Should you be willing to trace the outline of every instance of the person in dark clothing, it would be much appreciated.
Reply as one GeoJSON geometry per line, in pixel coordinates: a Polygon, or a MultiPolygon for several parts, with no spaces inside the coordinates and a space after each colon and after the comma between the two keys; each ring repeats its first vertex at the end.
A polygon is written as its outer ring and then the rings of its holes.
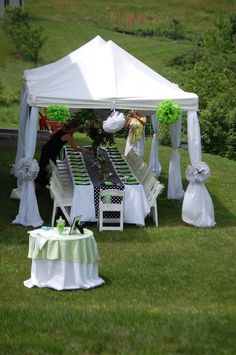
{"type": "Polygon", "coordinates": [[[41,154],[39,162],[39,173],[36,179],[35,178],[36,187],[40,188],[42,187],[46,187],[49,182],[50,176],[48,167],[50,158],[56,165],[56,160],[61,150],[65,144],[69,144],[75,151],[80,152],[83,150],[77,146],[74,141],[73,134],[78,130],[79,126],[77,120],[66,121],[63,127],[58,130],[51,135],[47,143],[42,147],[41,154]]]}

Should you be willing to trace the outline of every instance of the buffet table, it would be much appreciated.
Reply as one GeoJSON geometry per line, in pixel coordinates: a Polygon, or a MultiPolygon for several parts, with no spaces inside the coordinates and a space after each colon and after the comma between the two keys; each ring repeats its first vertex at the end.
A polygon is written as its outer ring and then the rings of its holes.
{"type": "Polygon", "coordinates": [[[98,167],[99,161],[94,160],[89,156],[85,154],[79,154],[74,152],[67,148],[65,155],[68,162],[69,168],[74,185],[74,191],[70,217],[72,221],[73,218],[79,215],[82,221],[96,222],[98,217],[96,207],[98,204],[99,189],[119,189],[125,191],[124,212],[124,222],[141,226],[145,226],[145,218],[150,211],[144,190],[142,185],[134,175],[124,157],[114,148],[100,148],[100,153],[107,166],[109,173],[106,179],[103,179],[100,175],[100,171],[98,167]]]}
{"type": "Polygon", "coordinates": [[[97,249],[97,245],[92,232],[88,229],[84,229],[84,234],[80,234],[78,230],[71,235],[69,233],[70,228],[66,227],[62,234],[59,234],[55,228],[50,228],[46,230],[42,228],[34,230],[29,232],[29,248],[28,257],[32,259],[31,274],[30,279],[24,281],[24,285],[29,288],[36,286],[39,287],[48,287],[56,290],[85,289],[93,288],[103,284],[104,280],[98,276],[98,268],[99,254],[97,249]]]}

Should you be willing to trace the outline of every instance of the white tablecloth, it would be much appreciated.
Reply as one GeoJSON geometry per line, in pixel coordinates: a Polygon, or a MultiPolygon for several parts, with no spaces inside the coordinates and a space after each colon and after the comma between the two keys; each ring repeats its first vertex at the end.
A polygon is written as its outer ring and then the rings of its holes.
{"type": "Polygon", "coordinates": [[[68,235],[69,229],[68,227],[62,235],[58,235],[54,228],[51,232],[40,229],[35,230],[30,232],[29,257],[32,258],[31,275],[30,279],[24,281],[24,285],[29,288],[36,286],[39,287],[48,287],[58,290],[81,289],[87,289],[102,285],[104,281],[98,274],[98,267],[97,262],[99,259],[96,242],[91,231],[85,229],[85,235],[78,234],[68,235]],[[80,247],[83,251],[79,250],[80,247]]]}
{"type": "Polygon", "coordinates": [[[29,288],[36,286],[40,288],[48,287],[60,291],[60,290],[83,289],[87,289],[102,285],[105,282],[98,275],[98,268],[97,263],[89,263],[87,264],[78,262],[74,262],[59,260],[48,260],[32,259],[31,274],[30,279],[24,281],[24,285],[29,288]]]}
{"type": "MultiPolygon", "coordinates": [[[[145,218],[150,211],[144,191],[142,185],[125,185],[124,217],[124,222],[141,226],[145,226],[145,218]]],[[[98,220],[95,216],[94,195],[94,190],[93,185],[84,186],[82,185],[74,185],[74,192],[72,206],[70,216],[73,221],[73,218],[79,215],[81,216],[81,221],[93,221],[93,222],[98,220]]]]}
{"type": "MultiPolygon", "coordinates": [[[[146,216],[150,213],[150,210],[144,190],[141,183],[137,185],[125,185],[124,215],[124,222],[141,226],[145,226],[145,220],[146,216]]],[[[81,216],[81,221],[84,222],[88,221],[93,222],[97,221],[95,210],[94,199],[94,187],[91,183],[91,185],[74,185],[74,191],[72,205],[70,215],[72,221],[75,216],[81,216]]]]}

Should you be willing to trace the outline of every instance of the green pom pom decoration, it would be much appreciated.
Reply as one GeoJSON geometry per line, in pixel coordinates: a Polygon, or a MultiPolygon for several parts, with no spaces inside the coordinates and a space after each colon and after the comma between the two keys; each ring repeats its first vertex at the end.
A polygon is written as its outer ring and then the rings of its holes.
{"type": "Polygon", "coordinates": [[[160,123],[162,123],[168,125],[176,122],[177,121],[180,114],[181,110],[180,106],[176,103],[172,101],[164,101],[158,106],[156,112],[156,116],[160,123]]]}
{"type": "Polygon", "coordinates": [[[59,105],[53,104],[55,105],[50,105],[47,110],[47,117],[51,120],[57,122],[63,122],[70,118],[70,112],[68,108],[62,105],[57,104],[59,105]]]}

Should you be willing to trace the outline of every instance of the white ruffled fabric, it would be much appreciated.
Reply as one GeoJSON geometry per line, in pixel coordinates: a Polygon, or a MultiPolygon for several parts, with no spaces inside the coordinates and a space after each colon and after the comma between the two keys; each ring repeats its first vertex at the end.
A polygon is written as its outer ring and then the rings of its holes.
{"type": "Polygon", "coordinates": [[[110,115],[103,123],[103,130],[108,133],[114,133],[121,130],[124,127],[125,123],[125,118],[124,114],[114,110],[110,115]]]}
{"type": "Polygon", "coordinates": [[[38,163],[35,159],[27,158],[22,158],[16,163],[15,168],[15,176],[20,178],[23,180],[35,180],[35,179],[37,176],[39,171],[39,167],[38,163]]]}
{"type": "Polygon", "coordinates": [[[211,174],[209,166],[205,163],[204,162],[200,162],[192,165],[188,165],[188,166],[186,170],[186,176],[187,180],[191,183],[202,183],[206,181],[210,176],[211,174]]]}

